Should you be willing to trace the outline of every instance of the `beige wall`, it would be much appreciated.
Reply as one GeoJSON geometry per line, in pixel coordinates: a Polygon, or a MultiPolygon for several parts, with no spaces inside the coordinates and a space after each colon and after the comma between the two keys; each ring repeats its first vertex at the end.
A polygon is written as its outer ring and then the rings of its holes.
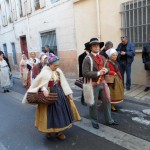
{"type": "Polygon", "coordinates": [[[84,43],[88,42],[91,37],[96,37],[98,36],[97,31],[97,24],[96,7],[96,0],[82,0],[74,4],[74,8],[75,26],[75,32],[78,54],[78,55],[84,52],[84,43]]]}
{"type": "MultiPolygon", "coordinates": [[[[121,25],[120,6],[121,3],[130,0],[97,0],[81,0],[75,3],[74,4],[75,25],[76,36],[77,48],[78,52],[77,55],[81,54],[84,50],[84,43],[88,41],[89,41],[90,38],[95,37],[99,38],[101,41],[105,42],[109,40],[113,42],[114,46],[114,48],[116,48],[120,42],[121,31],[120,29],[121,25]],[[99,6],[97,10],[96,4],[97,6],[97,2],[99,2],[99,6]],[[98,20],[98,13],[99,12],[99,23],[98,20]],[[98,28],[98,24],[99,26],[99,31],[98,28]]],[[[141,57],[141,49],[136,55],[134,61],[132,65],[132,83],[139,84],[145,84],[145,73],[141,57]]]]}

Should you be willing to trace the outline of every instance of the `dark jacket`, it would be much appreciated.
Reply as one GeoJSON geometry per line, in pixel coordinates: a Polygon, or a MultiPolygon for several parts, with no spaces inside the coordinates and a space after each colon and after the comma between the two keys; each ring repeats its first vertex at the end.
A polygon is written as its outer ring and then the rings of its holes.
{"type": "MultiPolygon", "coordinates": [[[[127,62],[128,63],[132,63],[134,59],[135,53],[135,47],[133,43],[128,42],[126,48],[127,62]]],[[[120,59],[121,54],[119,53],[121,53],[122,43],[120,43],[117,48],[116,51],[117,49],[118,55],[118,62],[122,61],[120,59]]]]}
{"type": "MultiPolygon", "coordinates": [[[[88,79],[93,78],[91,79],[97,81],[99,77],[97,75],[98,70],[99,72],[98,67],[95,61],[93,59],[93,71],[91,71],[91,67],[90,58],[88,57],[86,57],[83,62],[82,68],[83,66],[82,71],[83,69],[83,77],[87,78],[88,79]]],[[[106,60],[103,56],[103,64],[106,60]]],[[[106,67],[108,70],[109,72],[109,69],[106,63],[106,67]]]]}
{"type": "Polygon", "coordinates": [[[80,54],[78,58],[79,70],[79,77],[83,77],[82,72],[82,64],[84,59],[87,55],[85,51],[83,54],[82,52],[81,56],[80,54]]]}
{"type": "Polygon", "coordinates": [[[142,55],[142,59],[144,64],[145,70],[150,70],[150,43],[146,43],[143,48],[142,55]]]}
{"type": "Polygon", "coordinates": [[[100,53],[100,55],[104,56],[107,60],[108,59],[108,55],[106,54],[106,50],[104,48],[100,53]]]}

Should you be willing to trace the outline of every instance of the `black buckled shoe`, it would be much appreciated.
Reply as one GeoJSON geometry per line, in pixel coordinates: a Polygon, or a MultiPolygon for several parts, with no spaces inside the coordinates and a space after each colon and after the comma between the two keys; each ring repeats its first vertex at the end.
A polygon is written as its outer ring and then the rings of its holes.
{"type": "Polygon", "coordinates": [[[87,106],[87,104],[83,101],[81,101],[81,104],[85,106],[87,106]]]}
{"type": "Polygon", "coordinates": [[[146,87],[144,90],[144,92],[146,92],[150,90],[150,87],[146,87]]]}
{"type": "Polygon", "coordinates": [[[93,128],[98,129],[99,129],[99,124],[97,123],[92,122],[92,124],[93,128]]]}

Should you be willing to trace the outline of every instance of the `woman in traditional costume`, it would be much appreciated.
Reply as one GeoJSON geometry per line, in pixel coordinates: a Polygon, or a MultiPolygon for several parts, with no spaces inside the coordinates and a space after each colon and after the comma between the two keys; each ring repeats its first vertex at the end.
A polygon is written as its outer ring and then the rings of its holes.
{"type": "Polygon", "coordinates": [[[72,99],[72,91],[62,71],[58,68],[60,61],[59,63],[59,58],[53,54],[49,54],[51,55],[48,58],[48,66],[43,67],[43,68],[40,73],[35,79],[28,90],[23,100],[23,103],[27,103],[26,96],[28,92],[33,92],[35,93],[39,91],[39,90],[43,91],[44,96],[47,97],[51,92],[53,93],[57,93],[58,97],[57,101],[52,104],[48,105],[49,104],[38,104],[36,114],[36,118],[35,125],[38,129],[40,131],[46,133],[46,137],[50,137],[52,133],[55,133],[56,137],[61,140],[62,140],[66,139],[65,135],[61,132],[71,127],[73,122],[75,121],[79,121],[81,118],[72,99]]]}
{"type": "Polygon", "coordinates": [[[39,58],[40,60],[40,62],[39,63],[34,65],[32,71],[32,78],[35,79],[37,75],[41,72],[42,68],[47,65],[47,55],[46,55],[43,53],[41,53],[39,58]]]}
{"type": "Polygon", "coordinates": [[[22,58],[20,62],[20,69],[21,77],[22,85],[25,86],[26,86],[27,82],[27,76],[28,72],[27,65],[27,58],[25,54],[24,55],[23,53],[22,58]]]}
{"type": "Polygon", "coordinates": [[[31,53],[30,51],[30,57],[28,61],[27,62],[28,73],[27,76],[27,90],[29,88],[31,84],[34,79],[32,77],[32,70],[35,64],[37,64],[41,61],[37,58],[36,57],[36,52],[32,51],[31,53]]]}
{"type": "Polygon", "coordinates": [[[10,73],[9,67],[7,63],[4,59],[3,56],[3,52],[0,51],[0,86],[4,89],[4,93],[9,92],[9,87],[11,83],[10,80],[10,75],[9,77],[10,73]]]}
{"type": "Polygon", "coordinates": [[[123,86],[121,73],[120,73],[117,60],[118,53],[117,52],[114,48],[112,48],[108,50],[107,49],[106,54],[107,54],[109,58],[108,63],[108,65],[110,69],[109,75],[114,75],[115,81],[114,79],[114,83],[108,83],[109,89],[110,89],[111,105],[112,111],[117,111],[117,109],[114,105],[119,103],[123,101],[124,97],[124,88],[123,86]]]}

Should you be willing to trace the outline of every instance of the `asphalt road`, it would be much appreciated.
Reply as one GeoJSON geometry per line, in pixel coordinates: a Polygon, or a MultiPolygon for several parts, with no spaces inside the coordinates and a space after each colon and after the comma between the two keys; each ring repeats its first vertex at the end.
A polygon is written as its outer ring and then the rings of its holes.
{"type": "MultiPolygon", "coordinates": [[[[143,120],[139,122],[134,118],[141,118],[145,120],[150,121],[150,116],[142,114],[142,110],[150,108],[149,107],[134,103],[131,103],[127,101],[122,103],[118,105],[119,111],[112,114],[113,118],[119,122],[119,126],[111,126],[110,128],[104,125],[100,125],[100,134],[91,127],[86,128],[86,124],[73,125],[73,127],[65,132],[67,138],[65,141],[61,141],[53,137],[51,139],[47,139],[44,134],[40,132],[34,127],[35,111],[36,107],[31,105],[22,105],[18,95],[21,95],[25,93],[26,89],[21,85],[20,80],[15,79],[15,86],[10,93],[4,94],[2,89],[0,89],[0,123],[0,150],[58,150],[56,149],[63,150],[114,150],[135,149],[134,146],[135,144],[132,145],[132,142],[135,142],[134,137],[137,141],[137,143],[142,141],[146,145],[145,150],[150,150],[149,144],[150,140],[150,125],[145,123],[143,120]],[[122,135],[127,133],[125,141],[122,135]],[[116,139],[110,137],[116,134],[116,135],[116,139]],[[122,137],[120,138],[117,137],[120,134],[122,137]],[[103,132],[104,136],[101,136],[103,132]],[[130,144],[126,143],[129,142],[130,144]]],[[[88,107],[81,105],[80,102],[81,91],[74,89],[74,93],[75,101],[77,107],[84,121],[85,119],[89,120],[88,107]]],[[[99,118],[100,123],[104,124],[103,113],[101,107],[99,118]]]]}

